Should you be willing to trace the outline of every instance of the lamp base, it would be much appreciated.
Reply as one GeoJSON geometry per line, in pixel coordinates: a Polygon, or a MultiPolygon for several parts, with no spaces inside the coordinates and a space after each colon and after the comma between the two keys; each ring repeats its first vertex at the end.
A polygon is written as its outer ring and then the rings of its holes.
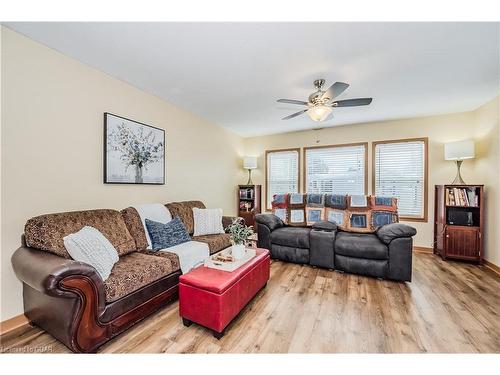
{"type": "Polygon", "coordinates": [[[247,185],[253,185],[253,183],[251,179],[251,169],[248,169],[248,180],[246,184],[247,185]]]}
{"type": "Polygon", "coordinates": [[[462,178],[461,175],[461,170],[460,170],[463,160],[456,160],[457,169],[457,173],[455,178],[451,184],[452,185],[466,185],[466,184],[462,178]]]}

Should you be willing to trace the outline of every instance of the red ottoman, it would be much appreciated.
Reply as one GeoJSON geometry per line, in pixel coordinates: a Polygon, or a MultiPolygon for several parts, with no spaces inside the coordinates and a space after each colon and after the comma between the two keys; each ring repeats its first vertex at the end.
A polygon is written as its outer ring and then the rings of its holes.
{"type": "Polygon", "coordinates": [[[268,250],[257,248],[255,257],[232,272],[223,271],[206,267],[199,267],[180,277],[179,282],[179,309],[184,325],[188,326],[194,322],[213,330],[215,338],[219,339],[223,336],[225,328],[238,314],[249,301],[266,285],[270,275],[270,256],[268,250]]]}

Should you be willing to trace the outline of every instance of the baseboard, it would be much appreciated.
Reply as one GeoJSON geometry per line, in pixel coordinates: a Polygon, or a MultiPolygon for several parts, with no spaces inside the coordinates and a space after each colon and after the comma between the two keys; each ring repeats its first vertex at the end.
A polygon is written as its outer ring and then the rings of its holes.
{"type": "Polygon", "coordinates": [[[484,266],[488,268],[494,272],[498,275],[500,275],[500,267],[493,263],[488,261],[485,259],[482,260],[484,266]]]}
{"type": "Polygon", "coordinates": [[[7,320],[0,322],[0,335],[3,335],[13,330],[23,326],[29,324],[29,321],[27,317],[23,314],[21,314],[7,320]]]}
{"type": "Polygon", "coordinates": [[[417,246],[413,246],[413,250],[414,252],[423,253],[433,253],[433,248],[427,247],[417,246]]]}

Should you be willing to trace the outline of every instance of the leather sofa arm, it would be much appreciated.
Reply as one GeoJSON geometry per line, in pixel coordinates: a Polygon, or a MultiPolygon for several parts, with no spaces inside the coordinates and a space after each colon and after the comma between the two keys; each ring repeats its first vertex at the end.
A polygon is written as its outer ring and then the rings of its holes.
{"type": "Polygon", "coordinates": [[[35,249],[28,247],[20,247],[14,253],[11,260],[15,274],[20,280],[36,290],[42,293],[54,296],[75,297],[74,293],[66,290],[60,286],[60,282],[64,279],[70,276],[74,276],[88,279],[95,285],[98,296],[98,300],[104,303],[105,299],[105,290],[102,279],[93,267],[85,263],[65,258],[40,250],[35,249]]]}
{"type": "Polygon", "coordinates": [[[224,229],[225,229],[230,225],[231,225],[234,219],[238,219],[240,222],[244,222],[244,219],[240,217],[234,216],[223,216],[222,219],[222,224],[224,229]]]}
{"type": "Polygon", "coordinates": [[[265,225],[271,232],[274,230],[282,227],[285,226],[285,225],[281,219],[275,215],[271,214],[258,214],[255,216],[255,220],[258,224],[265,225]]]}
{"type": "Polygon", "coordinates": [[[397,238],[408,238],[413,237],[417,233],[416,229],[412,227],[405,224],[399,223],[388,224],[383,226],[378,229],[376,233],[378,237],[383,243],[388,244],[392,241],[397,238]]]}

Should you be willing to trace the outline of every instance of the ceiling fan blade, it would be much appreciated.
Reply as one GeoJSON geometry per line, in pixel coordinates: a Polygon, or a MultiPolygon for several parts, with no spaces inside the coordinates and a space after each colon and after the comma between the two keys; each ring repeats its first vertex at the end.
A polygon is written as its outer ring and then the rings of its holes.
{"type": "Polygon", "coordinates": [[[304,105],[308,105],[308,103],[304,101],[295,100],[287,99],[278,99],[277,102],[284,103],[293,104],[304,105]]]}
{"type": "Polygon", "coordinates": [[[333,102],[331,106],[334,107],[344,107],[361,106],[368,105],[372,102],[372,98],[356,98],[358,99],[353,99],[341,100],[333,102]]]}
{"type": "Polygon", "coordinates": [[[298,112],[292,114],[288,116],[283,118],[282,120],[288,120],[298,116],[302,114],[308,110],[309,109],[306,109],[302,110],[298,112]]]}
{"type": "Polygon", "coordinates": [[[327,97],[330,101],[331,100],[343,93],[349,86],[349,84],[341,82],[335,82],[329,89],[325,91],[326,92],[322,95],[321,99],[326,99],[327,97]]]}

